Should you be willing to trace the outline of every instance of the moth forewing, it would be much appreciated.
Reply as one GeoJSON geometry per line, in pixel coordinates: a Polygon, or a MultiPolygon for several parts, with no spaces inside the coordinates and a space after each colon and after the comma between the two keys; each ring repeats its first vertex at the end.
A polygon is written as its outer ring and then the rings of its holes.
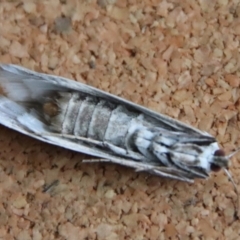
{"type": "Polygon", "coordinates": [[[227,169],[229,159],[219,147],[215,138],[209,134],[167,116],[160,114],[121,98],[84,84],[60,77],[39,73],[14,65],[2,64],[0,68],[0,83],[3,93],[0,97],[0,123],[8,127],[30,136],[46,142],[103,159],[107,161],[131,167],[139,171],[144,171],[164,177],[191,182],[196,178],[206,178],[211,171],[216,171],[222,168],[227,169]]]}

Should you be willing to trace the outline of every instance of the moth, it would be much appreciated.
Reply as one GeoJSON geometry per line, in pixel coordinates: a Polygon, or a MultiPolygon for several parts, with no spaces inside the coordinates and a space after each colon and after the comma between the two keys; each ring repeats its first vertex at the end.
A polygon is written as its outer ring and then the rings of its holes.
{"type": "Polygon", "coordinates": [[[195,178],[207,178],[211,172],[216,172],[223,168],[233,183],[236,191],[237,189],[228,170],[229,159],[235,152],[227,156],[219,147],[215,138],[207,133],[164,115],[155,112],[134,103],[87,85],[61,77],[35,72],[16,65],[0,64],[0,85],[1,89],[0,102],[0,124],[42,141],[96,157],[101,161],[116,163],[133,168],[138,171],[145,171],[163,177],[189,182],[193,182],[195,178]]]}

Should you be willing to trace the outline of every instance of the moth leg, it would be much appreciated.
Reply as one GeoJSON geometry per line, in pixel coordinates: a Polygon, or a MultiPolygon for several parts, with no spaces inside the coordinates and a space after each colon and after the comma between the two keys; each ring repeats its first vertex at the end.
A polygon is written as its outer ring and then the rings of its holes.
{"type": "Polygon", "coordinates": [[[161,167],[143,163],[130,160],[127,160],[119,158],[112,158],[110,159],[93,159],[83,160],[84,163],[104,162],[109,162],[114,163],[133,168],[138,172],[143,171],[145,171],[155,175],[163,177],[186,182],[192,183],[195,181],[189,177],[189,178],[186,176],[184,176],[185,172],[180,170],[167,167],[161,167]]]}
{"type": "Polygon", "coordinates": [[[77,140],[82,141],[84,142],[93,144],[98,146],[105,147],[104,142],[103,142],[96,140],[91,139],[79,136],[72,135],[68,134],[56,133],[42,133],[41,135],[42,137],[47,136],[60,137],[69,139],[73,140],[77,140]]]}
{"type": "Polygon", "coordinates": [[[176,169],[169,169],[166,167],[161,167],[159,170],[158,167],[155,168],[148,170],[149,173],[160,176],[163,176],[163,172],[168,176],[166,177],[173,179],[182,181],[186,182],[193,183],[194,181],[191,176],[186,176],[186,173],[182,171],[180,171],[176,169]]]}
{"type": "Polygon", "coordinates": [[[124,157],[130,158],[129,157],[134,159],[137,160],[143,160],[141,161],[145,160],[146,162],[146,158],[145,158],[140,154],[130,150],[126,150],[122,148],[116,146],[112,144],[107,142],[103,142],[104,146],[106,147],[113,152],[124,157]]]}
{"type": "Polygon", "coordinates": [[[116,163],[121,165],[130,167],[136,169],[136,171],[145,171],[159,176],[187,182],[193,182],[192,177],[194,177],[185,171],[172,168],[168,167],[151,165],[153,164],[150,162],[146,163],[143,162],[140,160],[145,160],[145,162],[146,162],[146,159],[136,153],[132,151],[127,151],[123,149],[106,142],[103,142],[91,139],[78,136],[71,135],[69,134],[49,133],[45,133],[41,135],[44,136],[45,135],[56,137],[61,137],[70,139],[74,140],[78,140],[89,143],[99,146],[103,147],[108,148],[115,153],[123,156],[124,157],[132,158],[139,161],[129,160],[128,160],[121,158],[114,157],[107,159],[95,159],[91,161],[87,160],[83,160],[83,162],[109,162],[116,163]]]}
{"type": "Polygon", "coordinates": [[[88,143],[107,148],[113,152],[119,155],[129,158],[129,157],[139,161],[140,160],[146,160],[142,155],[130,150],[126,150],[122,148],[116,146],[112,144],[105,141],[104,142],[92,139],[86,138],[84,137],[67,134],[57,133],[43,133],[42,136],[46,135],[50,136],[68,138],[66,139],[79,140],[88,143]]]}

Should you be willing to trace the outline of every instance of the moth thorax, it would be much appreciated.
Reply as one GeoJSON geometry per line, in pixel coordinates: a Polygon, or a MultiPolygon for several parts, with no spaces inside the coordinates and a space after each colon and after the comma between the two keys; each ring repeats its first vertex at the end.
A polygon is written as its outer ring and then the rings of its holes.
{"type": "Polygon", "coordinates": [[[47,117],[51,117],[49,118],[57,116],[59,112],[59,108],[57,104],[53,102],[47,102],[43,105],[43,109],[44,115],[47,117]]]}

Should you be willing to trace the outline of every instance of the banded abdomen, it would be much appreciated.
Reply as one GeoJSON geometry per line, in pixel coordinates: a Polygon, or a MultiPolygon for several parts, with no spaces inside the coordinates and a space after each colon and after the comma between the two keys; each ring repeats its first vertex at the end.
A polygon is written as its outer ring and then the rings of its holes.
{"type": "Polygon", "coordinates": [[[51,126],[52,130],[61,133],[84,137],[100,141],[105,141],[117,146],[124,148],[126,148],[126,137],[131,126],[137,122],[143,126],[153,126],[148,121],[144,121],[142,114],[136,111],[131,111],[124,106],[113,103],[106,100],[80,93],[70,92],[58,92],[55,96],[44,104],[44,109],[45,117],[51,126]]]}

